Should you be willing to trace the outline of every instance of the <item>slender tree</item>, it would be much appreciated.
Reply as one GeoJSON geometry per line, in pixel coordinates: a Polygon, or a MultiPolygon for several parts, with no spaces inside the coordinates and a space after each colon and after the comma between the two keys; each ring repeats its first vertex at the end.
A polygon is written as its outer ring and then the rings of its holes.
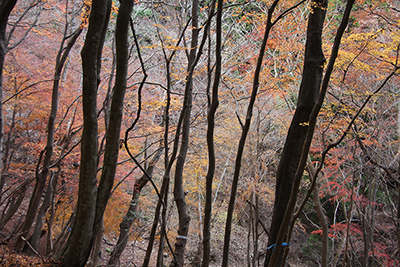
{"type": "Polygon", "coordinates": [[[170,266],[183,266],[185,249],[189,230],[190,219],[188,206],[185,200],[186,193],[183,187],[183,174],[184,166],[189,145],[190,124],[192,104],[193,78],[194,66],[195,68],[198,40],[199,29],[198,20],[198,0],[193,0],[192,5],[192,33],[188,65],[188,74],[186,80],[185,93],[182,111],[183,116],[182,127],[182,137],[180,150],[178,154],[175,168],[174,183],[174,197],[178,210],[179,218],[178,235],[176,239],[174,252],[175,254],[175,259],[171,262],[170,266]]]}
{"type": "MultiPolygon", "coordinates": [[[[100,179],[99,185],[97,189],[95,201],[95,211],[92,228],[91,242],[86,249],[90,251],[94,237],[97,233],[102,225],[103,215],[110,195],[114,180],[117,166],[120,141],[121,124],[122,120],[124,99],[127,85],[127,80],[129,53],[129,40],[128,35],[131,19],[131,15],[134,1],[130,0],[121,1],[121,5],[118,14],[115,34],[116,38],[116,71],[115,84],[112,97],[108,123],[102,173],[100,179]]],[[[105,33],[111,6],[110,2],[106,2],[104,7],[106,12],[107,19],[104,23],[103,34],[105,33]]],[[[89,19],[89,26],[91,22],[89,19]]]]}
{"type": "Polygon", "coordinates": [[[271,29],[276,23],[292,10],[304,2],[302,1],[280,14],[275,20],[272,19],[276,8],[280,1],[279,0],[275,0],[268,9],[268,14],[262,42],[258,56],[255,71],[254,73],[252,89],[250,98],[246,113],[245,123],[242,125],[242,129],[237,151],[235,163],[235,167],[231,190],[228,207],[228,211],[225,229],[223,257],[222,266],[227,267],[229,259],[229,250],[233,215],[235,202],[239,179],[243,154],[246,141],[250,128],[254,106],[260,83],[260,76],[262,65],[267,43],[271,29]]]}
{"type": "Polygon", "coordinates": [[[132,9],[134,1],[132,0],[123,0],[119,9],[117,20],[115,35],[116,45],[116,69],[115,84],[113,92],[110,113],[109,125],[107,129],[107,134],[104,158],[103,163],[103,168],[99,184],[96,205],[96,218],[94,226],[94,233],[96,233],[103,216],[110,195],[114,180],[118,159],[118,154],[120,146],[120,135],[125,93],[127,85],[128,64],[129,56],[129,40],[128,35],[130,27],[132,9]]]}
{"type": "Polygon", "coordinates": [[[218,92],[219,85],[221,74],[222,59],[221,55],[222,37],[222,18],[223,2],[222,0],[218,0],[217,5],[216,41],[215,56],[216,56],[214,81],[212,89],[212,100],[208,111],[207,120],[208,124],[207,129],[207,135],[208,157],[209,158],[208,169],[206,177],[205,209],[204,213],[203,236],[203,257],[202,266],[205,267],[209,265],[210,259],[210,236],[211,226],[212,204],[212,187],[215,171],[216,161],[214,145],[215,114],[219,105],[218,92]]]}

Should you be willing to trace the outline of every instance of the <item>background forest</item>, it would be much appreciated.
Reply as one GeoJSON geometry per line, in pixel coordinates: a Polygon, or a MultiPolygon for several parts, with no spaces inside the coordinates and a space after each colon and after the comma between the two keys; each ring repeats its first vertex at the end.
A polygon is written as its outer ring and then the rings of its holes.
{"type": "MultiPolygon", "coordinates": [[[[399,141],[400,2],[396,0],[274,0],[179,0],[175,1],[101,0],[0,0],[0,87],[1,91],[0,152],[0,240],[2,247],[18,253],[54,260],[53,265],[81,266],[286,266],[400,266],[400,160],[399,141]]],[[[3,257],[0,261],[5,265],[13,262],[3,257]]]]}

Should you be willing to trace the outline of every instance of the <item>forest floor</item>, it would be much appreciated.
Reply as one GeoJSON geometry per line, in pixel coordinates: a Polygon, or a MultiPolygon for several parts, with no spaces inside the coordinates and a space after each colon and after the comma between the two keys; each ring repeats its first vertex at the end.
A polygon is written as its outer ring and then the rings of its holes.
{"type": "MultiPolygon", "coordinates": [[[[32,266],[38,267],[43,266],[61,266],[55,260],[42,257],[43,256],[29,256],[25,254],[16,254],[12,247],[9,246],[14,242],[7,242],[0,246],[0,266],[9,267],[13,266],[17,267],[32,266]]],[[[241,226],[234,224],[230,245],[229,267],[238,267],[247,266],[247,239],[241,226]]],[[[146,237],[141,236],[130,242],[125,249],[121,257],[121,262],[119,266],[124,267],[128,267],[141,266],[145,255],[148,241],[146,237]]],[[[223,234],[221,225],[217,225],[213,231],[214,240],[211,246],[211,258],[210,267],[214,267],[221,266],[222,262],[223,234]]],[[[194,234],[190,234],[187,246],[187,250],[185,262],[185,267],[194,266],[193,262],[197,256],[201,256],[199,249],[198,237],[194,234]]],[[[99,266],[107,266],[107,261],[113,248],[112,244],[117,241],[112,238],[103,237],[104,242],[101,250],[99,266]]],[[[154,245],[150,262],[150,266],[155,266],[156,259],[158,248],[158,240],[154,245]]],[[[310,265],[304,265],[300,258],[296,262],[290,261],[290,267],[310,267],[310,265]]],[[[45,255],[46,238],[43,238],[38,250],[41,255],[45,255]]],[[[164,254],[165,266],[167,266],[171,260],[171,255],[166,247],[164,254]]],[[[264,258],[260,257],[260,265],[262,265],[264,258]]],[[[295,253],[298,253],[298,248],[294,247],[295,253]]],[[[172,247],[174,244],[174,240],[170,240],[172,247]]],[[[262,250],[263,245],[260,244],[259,250],[262,250]]],[[[304,242],[302,239],[299,243],[304,242]]]]}
{"type": "MultiPolygon", "coordinates": [[[[0,266],[5,267],[40,267],[59,266],[60,264],[55,261],[51,259],[42,258],[37,256],[30,256],[19,254],[17,254],[5,245],[0,245],[0,266]]],[[[240,267],[245,266],[242,261],[245,259],[240,260],[234,259],[232,257],[230,266],[235,267],[240,267]]],[[[305,265],[299,262],[293,262],[289,265],[292,267],[305,267],[310,265],[305,265]]],[[[132,261],[131,264],[122,264],[119,266],[141,266],[134,263],[132,261]]],[[[210,264],[210,267],[220,266],[220,263],[215,262],[210,264]]],[[[188,264],[187,266],[193,266],[188,264]]],[[[99,266],[105,266],[104,264],[99,266]]]]}
{"type": "Polygon", "coordinates": [[[45,266],[58,266],[59,264],[55,261],[51,259],[42,258],[37,256],[30,256],[19,254],[17,254],[13,251],[6,245],[1,245],[0,248],[0,266],[7,267],[20,267],[18,266],[25,267],[31,267],[36,266],[34,267],[45,266]]]}

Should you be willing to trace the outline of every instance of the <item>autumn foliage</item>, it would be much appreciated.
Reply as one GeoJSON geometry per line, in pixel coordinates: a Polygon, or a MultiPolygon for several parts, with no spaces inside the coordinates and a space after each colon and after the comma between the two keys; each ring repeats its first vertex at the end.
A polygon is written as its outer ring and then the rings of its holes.
{"type": "MultiPolygon", "coordinates": [[[[289,127],[296,110],[304,63],[307,23],[314,1],[237,1],[223,1],[221,17],[221,62],[217,63],[217,5],[212,1],[198,1],[198,28],[193,26],[192,1],[134,1],[128,35],[127,81],[123,104],[119,107],[123,112],[116,173],[101,224],[93,239],[92,255],[87,262],[88,266],[106,265],[120,236],[121,222],[129,216],[128,243],[118,262],[122,265],[142,265],[149,244],[154,243],[149,266],[175,262],[174,243],[185,239],[184,266],[201,266],[207,174],[210,169],[208,130],[214,83],[218,80],[218,106],[214,115],[213,143],[215,166],[211,187],[210,246],[210,261],[221,266],[225,225],[229,212],[228,208],[240,139],[246,124],[256,68],[268,16],[277,23],[271,26],[261,66],[251,121],[241,157],[237,191],[233,211],[229,266],[262,266],[267,253],[278,168],[289,127]],[[174,187],[181,160],[183,165],[181,188],[190,219],[187,237],[177,233],[182,221],[175,202],[174,187]],[[188,109],[191,113],[186,125],[183,120],[188,109]],[[198,30],[198,44],[191,43],[198,30]],[[134,214],[129,214],[131,205],[136,205],[134,214]],[[222,72],[215,79],[217,66],[222,72]],[[155,223],[154,240],[150,231],[155,223]],[[153,164],[151,176],[145,174],[153,164]],[[267,12],[277,3],[272,14],[267,12]],[[190,104],[188,98],[188,87],[191,91],[190,104]],[[139,179],[144,187],[137,188],[139,179]],[[185,138],[185,124],[189,131],[185,138]]],[[[315,178],[311,168],[304,169],[294,213],[305,202],[293,227],[293,233],[287,249],[289,263],[311,266],[323,265],[321,255],[323,236],[327,236],[327,263],[333,266],[398,266],[400,243],[400,179],[399,129],[400,7],[398,1],[356,1],[342,39],[324,102],[319,113],[309,153],[309,162],[318,172],[315,178]],[[317,213],[319,203],[328,230],[317,213]]],[[[36,1],[18,0],[8,19],[5,38],[6,51],[2,73],[2,105],[3,119],[0,198],[0,266],[50,266],[60,259],[76,220],[81,161],[81,146],[84,123],[82,50],[88,30],[93,1],[36,1]],[[44,170],[48,170],[32,225],[22,232],[39,177],[44,170]],[[43,164],[49,147],[49,117],[57,102],[51,160],[48,167],[43,164]],[[35,225],[41,220],[38,246],[31,247],[35,225]],[[67,50],[61,73],[57,74],[57,64],[67,50]],[[59,82],[56,102],[52,97],[55,81],[59,82]],[[44,218],[35,215],[42,209],[44,218]]],[[[114,95],[118,70],[116,43],[116,30],[120,1],[111,1],[110,17],[104,38],[96,88],[96,114],[91,118],[97,121],[97,186],[104,170],[106,139],[110,131],[111,102],[114,95]]],[[[328,4],[322,38],[322,48],[327,63],[347,1],[331,0],[328,4]]],[[[326,72],[326,64],[321,64],[321,69],[326,72]]]]}

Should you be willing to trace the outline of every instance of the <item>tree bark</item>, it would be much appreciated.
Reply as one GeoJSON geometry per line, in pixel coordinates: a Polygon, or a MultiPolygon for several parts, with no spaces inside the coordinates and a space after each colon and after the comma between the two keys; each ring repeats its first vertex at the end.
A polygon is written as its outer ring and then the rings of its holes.
{"type": "Polygon", "coordinates": [[[105,229],[103,219],[100,224],[99,228],[95,236],[91,253],[89,262],[88,267],[95,267],[99,265],[100,264],[101,248],[103,234],[105,229]]]}
{"type": "Polygon", "coordinates": [[[134,1],[132,0],[122,0],[119,10],[117,18],[115,37],[116,43],[116,71],[114,91],[112,96],[109,125],[107,129],[107,133],[105,151],[103,163],[103,168],[98,189],[96,207],[96,216],[94,224],[94,234],[96,234],[107,204],[113,184],[117,166],[120,141],[121,124],[122,120],[124,99],[127,85],[127,80],[129,53],[129,44],[128,35],[131,15],[134,1]]]}
{"type": "MultiPolygon", "coordinates": [[[[332,49],[330,58],[320,90],[318,98],[309,116],[308,120],[304,123],[300,123],[308,128],[298,163],[297,169],[292,180],[292,187],[290,195],[284,197],[289,197],[289,201],[287,201],[287,205],[280,208],[285,208],[285,212],[282,220],[278,227],[279,231],[276,235],[276,241],[268,246],[267,256],[265,263],[266,266],[283,266],[286,261],[286,257],[282,258],[282,251],[283,241],[289,242],[294,224],[311,193],[310,189],[299,210],[293,215],[294,208],[297,200],[298,190],[307,160],[309,148],[311,144],[314,131],[318,115],[324,101],[331,75],[338,53],[343,34],[348,24],[350,14],[355,1],[349,0],[346,5],[343,17],[337,31],[332,49]],[[268,257],[271,253],[272,257],[268,257]],[[288,227],[290,223],[290,229],[288,227]]],[[[321,31],[318,35],[321,36],[323,24],[323,19],[320,17],[325,17],[326,8],[323,4],[328,4],[324,2],[313,2],[309,20],[309,26],[307,31],[306,54],[310,50],[307,50],[309,39],[318,40],[316,32],[321,31]],[[314,24],[312,22],[314,18],[314,24]]],[[[331,148],[335,147],[343,140],[360,111],[353,117],[348,127],[339,140],[331,144],[323,151],[320,165],[316,171],[316,178],[322,167],[326,154],[331,148]]],[[[312,79],[319,80],[314,76],[316,72],[308,71],[309,77],[305,80],[305,70],[303,73],[303,81],[312,79]]],[[[280,195],[276,195],[276,198],[280,198],[280,195]]],[[[305,56],[305,67],[307,61],[305,56]]],[[[367,100],[371,98],[369,96],[367,100]]],[[[390,75],[385,81],[390,77],[390,75]]],[[[365,106],[366,101],[363,106],[365,106]]]]}
{"type": "MultiPolygon", "coordinates": [[[[282,258],[280,256],[281,254],[283,241],[290,242],[291,234],[296,220],[304,207],[306,202],[310,196],[315,183],[312,183],[311,188],[308,192],[297,212],[293,215],[294,208],[297,200],[298,190],[307,160],[309,148],[310,148],[319,112],[321,110],[328,87],[330,79],[338,53],[342,37],[348,25],[350,14],[354,4],[355,0],[348,0],[344,13],[336,34],[332,48],[330,58],[326,68],[326,70],[317,101],[312,110],[308,121],[303,125],[308,127],[308,129],[302,150],[302,152],[297,169],[295,173],[294,178],[291,195],[276,239],[277,242],[267,248],[272,248],[272,257],[268,266],[275,267],[280,260],[283,267],[286,262],[286,257],[282,258]]],[[[322,159],[316,171],[315,177],[317,177],[323,166],[323,163],[329,150],[335,147],[342,142],[347,133],[349,132],[351,127],[363,108],[372,96],[378,92],[379,92],[383,85],[369,96],[347,127],[340,138],[336,142],[330,143],[326,149],[322,153],[322,159]]],[[[313,9],[311,13],[315,12],[315,8],[321,8],[324,13],[326,8],[315,3],[312,4],[313,9]]],[[[394,73],[393,71],[385,80],[384,85],[394,73]]],[[[321,27],[322,29],[323,22],[321,22],[321,27]]],[[[395,68],[395,71],[399,68],[395,68]]]]}
{"type": "MultiPolygon", "coordinates": [[[[268,248],[265,262],[265,266],[268,266],[273,251],[279,252],[278,259],[283,256],[282,244],[276,244],[276,240],[292,193],[292,186],[294,181],[294,177],[298,167],[308,129],[309,117],[316,102],[319,94],[325,60],[322,50],[322,32],[326,11],[327,1],[323,0],[318,0],[311,3],[311,9],[308,21],[304,64],[302,77],[296,110],[289,129],[279,165],[278,166],[274,208],[268,244],[268,248]]],[[[278,265],[281,263],[279,259],[278,265]]]]}
{"type": "Polygon", "coordinates": [[[128,35],[131,16],[134,0],[122,0],[120,6],[117,18],[115,35],[116,45],[116,79],[112,97],[106,136],[106,141],[102,172],[97,193],[96,210],[93,232],[96,235],[103,222],[103,216],[113,185],[117,166],[120,142],[121,125],[123,113],[123,106],[127,84],[127,80],[129,53],[129,44],[128,35]]]}
{"type": "MultiPolygon", "coordinates": [[[[162,200],[166,198],[164,197],[163,199],[159,199],[157,203],[153,222],[151,231],[150,232],[149,240],[147,248],[145,257],[143,261],[143,265],[141,266],[145,267],[149,266],[150,261],[151,253],[153,249],[153,245],[155,240],[156,232],[160,215],[162,203],[164,204],[166,203],[162,200]]],[[[170,180],[169,171],[164,174],[164,175],[160,192],[161,196],[165,196],[168,197],[169,185],[170,180]]],[[[167,208],[165,207],[164,206],[163,211],[167,208]]],[[[163,221],[162,223],[161,227],[163,227],[163,221]]]]}
{"type": "Polygon", "coordinates": [[[57,178],[55,174],[53,172],[50,176],[48,185],[47,187],[45,196],[42,204],[39,210],[38,211],[36,223],[34,229],[34,231],[30,239],[29,239],[31,246],[29,246],[28,253],[29,255],[34,256],[40,241],[43,223],[43,217],[44,217],[47,210],[51,203],[53,193],[52,189],[54,186],[54,182],[57,182],[57,178]]]}
{"type": "Polygon", "coordinates": [[[94,236],[93,229],[96,211],[97,187],[97,180],[96,176],[97,172],[98,137],[97,116],[97,92],[100,79],[99,75],[101,67],[101,55],[111,7],[111,0],[93,0],[86,40],[81,52],[83,71],[83,92],[82,90],[83,118],[84,124],[82,136],[81,151],[81,165],[79,180],[79,187],[76,218],[69,238],[61,256],[61,260],[64,266],[76,267],[85,265],[90,253],[94,236]]]}

